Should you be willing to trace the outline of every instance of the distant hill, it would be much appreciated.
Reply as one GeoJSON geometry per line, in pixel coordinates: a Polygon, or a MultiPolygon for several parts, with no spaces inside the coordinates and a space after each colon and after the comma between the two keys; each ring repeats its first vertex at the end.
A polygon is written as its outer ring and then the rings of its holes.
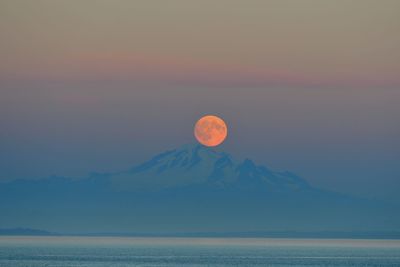
{"type": "Polygon", "coordinates": [[[340,238],[363,239],[400,239],[400,232],[389,231],[383,232],[366,232],[358,231],[348,232],[328,231],[306,232],[287,231],[277,232],[217,232],[195,232],[161,233],[163,232],[155,233],[140,233],[102,232],[97,233],[93,232],[81,233],[58,233],[35,229],[25,228],[12,228],[8,229],[0,229],[0,236],[75,236],[98,237],[185,237],[228,238],[306,238],[340,238]]]}
{"type": "Polygon", "coordinates": [[[47,231],[34,229],[26,228],[12,228],[8,229],[0,229],[0,235],[11,235],[16,236],[14,235],[29,236],[44,236],[55,235],[55,233],[52,233],[47,231]]]}
{"type": "Polygon", "coordinates": [[[57,232],[72,233],[97,232],[174,233],[212,232],[217,233],[242,232],[347,232],[351,231],[382,232],[398,231],[400,227],[399,207],[370,200],[356,198],[315,188],[302,178],[290,172],[278,172],[247,159],[241,162],[235,162],[229,154],[221,152],[199,145],[187,145],[182,147],[162,153],[143,163],[125,171],[101,174],[95,173],[86,178],[77,180],[63,177],[51,177],[39,180],[19,180],[0,184],[0,227],[6,228],[11,225],[28,225],[34,228],[47,229],[57,232]]]}

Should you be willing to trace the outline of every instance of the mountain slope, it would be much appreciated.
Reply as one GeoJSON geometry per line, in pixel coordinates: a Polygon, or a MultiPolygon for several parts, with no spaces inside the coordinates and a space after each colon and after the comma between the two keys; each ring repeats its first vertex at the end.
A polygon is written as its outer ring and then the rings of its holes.
{"type": "Polygon", "coordinates": [[[274,192],[287,192],[301,190],[307,190],[311,188],[306,181],[288,172],[274,172],[263,166],[256,166],[251,160],[247,159],[241,163],[235,163],[228,154],[210,149],[200,145],[192,146],[188,145],[179,149],[168,151],[156,156],[150,160],[126,172],[112,175],[112,181],[115,188],[119,190],[138,191],[146,190],[153,191],[190,186],[206,186],[211,188],[247,190],[258,190],[274,192]]]}
{"type": "Polygon", "coordinates": [[[376,231],[400,230],[400,221],[397,207],[367,200],[358,199],[314,188],[303,179],[289,172],[277,172],[255,164],[249,159],[237,163],[227,154],[197,145],[188,145],[158,155],[146,162],[126,171],[104,174],[92,174],[86,178],[77,180],[61,177],[51,177],[40,180],[18,180],[7,183],[0,184],[0,228],[28,227],[56,232],[144,232],[149,233],[273,231],[376,231]]]}

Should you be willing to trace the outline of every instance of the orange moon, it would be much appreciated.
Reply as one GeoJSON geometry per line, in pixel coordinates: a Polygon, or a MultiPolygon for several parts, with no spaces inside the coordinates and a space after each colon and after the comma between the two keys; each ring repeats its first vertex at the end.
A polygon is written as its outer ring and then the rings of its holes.
{"type": "Polygon", "coordinates": [[[226,139],[227,135],[227,126],[225,122],[220,118],[216,116],[212,115],[206,115],[198,120],[194,128],[194,134],[197,140],[202,144],[206,146],[213,147],[218,145],[222,143],[226,139]]]}

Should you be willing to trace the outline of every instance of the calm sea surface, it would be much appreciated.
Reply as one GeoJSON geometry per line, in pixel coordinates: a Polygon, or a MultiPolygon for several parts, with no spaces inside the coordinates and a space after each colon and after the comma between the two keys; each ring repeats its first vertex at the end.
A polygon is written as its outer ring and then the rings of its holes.
{"type": "Polygon", "coordinates": [[[395,240],[303,239],[234,238],[125,238],[103,237],[0,237],[0,267],[22,266],[27,267],[46,266],[105,267],[146,266],[289,266],[364,266],[400,266],[400,240],[395,240]]]}

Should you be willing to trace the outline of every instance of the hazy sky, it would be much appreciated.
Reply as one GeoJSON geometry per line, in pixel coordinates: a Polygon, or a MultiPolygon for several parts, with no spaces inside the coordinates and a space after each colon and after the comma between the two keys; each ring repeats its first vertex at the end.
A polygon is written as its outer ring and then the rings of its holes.
{"type": "Polygon", "coordinates": [[[0,0],[0,179],[37,178],[53,174],[75,176],[82,176],[91,171],[111,171],[125,169],[161,151],[194,141],[192,126],[201,115],[213,113],[225,118],[230,128],[228,141],[220,147],[239,158],[248,157],[277,169],[294,171],[320,187],[362,195],[395,198],[400,188],[400,0],[299,1],[177,1],[25,0],[0,0]]]}

